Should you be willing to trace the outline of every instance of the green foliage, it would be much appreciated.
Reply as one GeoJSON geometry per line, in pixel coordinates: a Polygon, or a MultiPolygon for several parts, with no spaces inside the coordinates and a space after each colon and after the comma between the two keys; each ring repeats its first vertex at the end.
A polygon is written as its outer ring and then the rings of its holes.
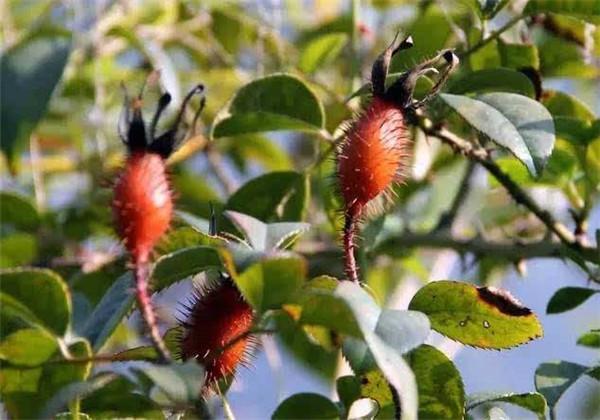
{"type": "MultiPolygon", "coordinates": [[[[272,418],[340,418],[465,419],[485,409],[490,418],[506,418],[502,404],[513,404],[540,418],[555,416],[558,401],[582,375],[600,381],[600,367],[564,361],[540,363],[535,375],[535,392],[464,394],[470,382],[441,350],[429,344],[432,330],[469,346],[504,350],[542,336],[540,318],[496,285],[512,265],[522,271],[528,258],[555,258],[578,267],[548,302],[547,314],[589,309],[598,290],[600,232],[591,232],[600,197],[600,119],[589,105],[597,102],[600,8],[597,0],[529,0],[522,10],[506,0],[340,2],[275,2],[277,7],[256,2],[184,1],[108,2],[89,19],[65,2],[8,0],[3,8],[0,159],[0,398],[8,418],[209,418],[220,416],[231,381],[222,382],[219,390],[204,392],[205,369],[197,360],[181,361],[184,327],[173,320],[189,297],[169,295],[193,285],[199,290],[216,277],[230,278],[253,309],[251,341],[270,333],[292,358],[328,385],[336,385],[339,402],[311,392],[286,396],[272,418]],[[355,248],[362,284],[346,282],[340,249],[343,203],[335,186],[335,157],[350,119],[359,117],[371,99],[370,64],[399,31],[401,39],[411,34],[415,47],[394,54],[386,81],[388,87],[405,75],[405,71],[449,47],[461,61],[442,88],[445,93],[413,113],[403,109],[412,157],[404,163],[405,184],[392,187],[391,204],[362,217],[355,248]],[[189,130],[167,165],[176,207],[171,227],[154,248],[149,266],[155,311],[166,345],[176,360],[163,364],[138,319],[130,260],[112,226],[109,189],[125,157],[117,128],[123,101],[121,82],[135,98],[146,80],[142,108],[150,116],[160,93],[170,92],[172,99],[156,132],[169,127],[188,87],[201,83],[206,87],[206,108],[193,126],[196,98],[181,116],[189,130]],[[429,281],[446,260],[440,249],[454,250],[465,264],[443,267],[465,276],[464,282],[439,281],[425,284],[415,294],[407,311],[385,306],[399,299],[408,278],[429,281]],[[353,372],[335,379],[341,356],[353,372]]],[[[415,98],[426,98],[447,67],[440,58],[416,81],[415,98]]],[[[600,331],[592,322],[572,345],[587,353],[600,348],[600,331]]],[[[262,372],[252,372],[244,389],[255,387],[262,372]]],[[[233,406],[233,415],[243,418],[245,411],[233,406]]]]}

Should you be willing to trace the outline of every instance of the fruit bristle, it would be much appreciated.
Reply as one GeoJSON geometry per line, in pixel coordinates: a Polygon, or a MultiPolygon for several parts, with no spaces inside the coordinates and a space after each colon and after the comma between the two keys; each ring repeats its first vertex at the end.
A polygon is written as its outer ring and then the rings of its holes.
{"type": "Polygon", "coordinates": [[[186,319],[180,322],[184,328],[180,344],[182,360],[195,359],[204,366],[206,373],[206,379],[203,392],[207,391],[216,385],[220,380],[230,378],[236,371],[239,366],[246,366],[249,362],[249,358],[256,346],[256,339],[250,333],[254,320],[254,313],[250,305],[246,302],[237,288],[230,279],[222,278],[217,282],[203,287],[197,288],[189,304],[184,306],[183,311],[186,319]]]}
{"type": "Polygon", "coordinates": [[[114,197],[112,206],[118,232],[134,263],[146,263],[151,252],[158,239],[168,230],[173,212],[173,197],[171,191],[164,161],[158,154],[138,152],[132,154],[128,157],[125,165],[114,186],[114,197]]]}

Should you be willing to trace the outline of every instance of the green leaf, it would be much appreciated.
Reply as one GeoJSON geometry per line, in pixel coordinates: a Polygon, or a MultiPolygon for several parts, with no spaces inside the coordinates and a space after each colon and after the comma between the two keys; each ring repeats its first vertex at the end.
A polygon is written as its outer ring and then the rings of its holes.
{"type": "Polygon", "coordinates": [[[114,331],[123,318],[131,308],[135,299],[131,289],[133,285],[133,279],[131,273],[125,273],[110,287],[87,320],[83,329],[83,334],[90,342],[95,351],[101,348],[114,331]]]}
{"type": "Polygon", "coordinates": [[[347,412],[353,403],[353,402],[361,398],[361,385],[360,380],[357,376],[349,375],[337,378],[336,383],[336,387],[337,393],[342,403],[347,412]]]}
{"type": "Polygon", "coordinates": [[[508,403],[519,406],[535,413],[540,420],[542,420],[546,418],[547,405],[546,400],[542,394],[534,392],[520,394],[512,393],[484,393],[469,395],[466,408],[467,410],[471,410],[482,404],[501,402],[508,403]]]}
{"type": "MultiPolygon", "coordinates": [[[[0,389],[4,406],[11,418],[47,418],[42,416],[42,410],[46,404],[56,393],[60,389],[74,382],[82,381],[89,375],[91,368],[91,363],[76,363],[66,364],[47,364],[42,367],[33,369],[29,368],[23,369],[3,368],[0,373],[0,389]]],[[[84,339],[71,344],[68,348],[70,355],[74,358],[86,359],[91,357],[92,353],[89,345],[84,339]]],[[[62,359],[61,354],[57,351],[51,358],[62,359]]]]}
{"type": "Polygon", "coordinates": [[[254,250],[264,252],[280,249],[284,249],[290,244],[294,242],[299,236],[310,228],[309,224],[305,223],[283,222],[266,224],[255,218],[244,214],[232,211],[225,211],[225,215],[233,222],[236,227],[244,236],[247,242],[254,250]]]}
{"type": "Polygon", "coordinates": [[[448,87],[448,91],[453,94],[458,94],[488,92],[511,92],[524,95],[530,97],[535,97],[535,90],[533,85],[529,78],[522,73],[517,71],[505,68],[494,68],[481,70],[466,74],[461,78],[456,80],[448,87]]]}
{"type": "Polygon", "coordinates": [[[465,410],[464,406],[465,402],[464,387],[459,371],[446,355],[434,347],[427,345],[421,345],[407,355],[408,362],[416,378],[419,397],[419,419],[455,419],[464,418],[465,410]]]}
{"type": "Polygon", "coordinates": [[[313,393],[299,393],[291,396],[286,399],[280,404],[272,415],[272,419],[297,419],[301,418],[320,419],[340,419],[340,414],[338,408],[331,400],[321,395],[313,393]]]}
{"type": "Polygon", "coordinates": [[[577,98],[564,92],[551,90],[545,90],[542,99],[543,104],[554,117],[568,117],[575,118],[590,122],[595,121],[595,115],[587,105],[577,98]]]}
{"type": "MultiPolygon", "coordinates": [[[[399,394],[400,403],[402,407],[402,419],[417,419],[418,407],[418,398],[416,382],[413,372],[397,350],[381,338],[377,333],[376,329],[378,313],[365,310],[374,304],[369,295],[358,285],[344,280],[337,288],[335,294],[347,303],[354,315],[368,348],[382,373],[399,394]]],[[[391,343],[396,345],[403,340],[397,338],[391,343]]],[[[386,338],[390,339],[387,333],[386,338]]]]}
{"type": "Polygon", "coordinates": [[[7,336],[0,344],[0,359],[5,360],[13,364],[28,366],[33,366],[38,365],[49,359],[57,351],[57,343],[54,337],[40,329],[28,328],[26,329],[21,329],[7,336]]]}
{"type": "MultiPolygon", "coordinates": [[[[0,214],[2,215],[1,222],[4,225],[12,225],[17,229],[31,231],[37,228],[40,222],[40,217],[32,200],[27,197],[17,193],[5,191],[1,191],[0,194],[0,214]]],[[[3,137],[3,142],[5,141],[3,137]]]]}
{"type": "Polygon", "coordinates": [[[304,218],[309,198],[309,186],[308,177],[296,172],[272,172],[250,180],[236,191],[229,199],[226,205],[227,209],[252,216],[265,222],[278,221],[298,221],[304,218]]]}
{"type": "Polygon", "coordinates": [[[554,124],[550,113],[536,101],[526,97],[510,93],[490,93],[471,98],[449,94],[440,95],[445,101],[459,113],[475,128],[487,136],[496,143],[508,149],[520,160],[525,164],[533,176],[538,176],[542,171],[552,151],[555,140],[554,124]]]}
{"type": "Polygon", "coordinates": [[[301,54],[299,62],[299,68],[306,73],[312,73],[320,67],[322,67],[334,61],[340,53],[348,40],[348,35],[344,33],[331,33],[316,38],[310,41],[304,48],[301,54]]]}
{"type": "Polygon", "coordinates": [[[211,269],[219,269],[223,267],[217,250],[207,246],[198,246],[194,247],[180,249],[172,253],[164,255],[156,261],[152,274],[152,279],[153,289],[157,292],[166,288],[174,283],[187,277],[211,269]]]}
{"type": "Polygon", "coordinates": [[[589,144],[586,150],[585,159],[585,169],[589,179],[592,185],[597,187],[600,183],[600,137],[589,144]]]}
{"type": "Polygon", "coordinates": [[[566,287],[560,289],[553,295],[548,303],[546,311],[549,314],[561,313],[573,309],[582,304],[590,297],[599,291],[593,289],[577,287],[566,287]]]}
{"type": "Polygon", "coordinates": [[[536,316],[507,292],[496,288],[478,287],[465,283],[450,281],[437,281],[428,284],[417,292],[408,308],[425,313],[429,318],[432,328],[442,334],[459,342],[477,347],[498,349],[507,348],[519,345],[543,335],[542,327],[536,316]]]}
{"type": "Polygon", "coordinates": [[[69,283],[72,291],[81,293],[89,302],[94,308],[107,291],[121,275],[127,271],[126,265],[127,261],[124,257],[112,261],[105,264],[93,271],[85,272],[79,272],[72,276],[69,283]]]}
{"type": "Polygon", "coordinates": [[[1,312],[3,316],[16,316],[33,325],[40,325],[58,336],[62,336],[68,331],[71,309],[71,305],[68,287],[59,275],[49,270],[44,269],[25,268],[19,269],[0,270],[0,289],[2,301],[1,312]]]}
{"type": "Polygon", "coordinates": [[[600,348],[600,329],[593,329],[578,338],[577,343],[579,345],[592,348],[600,348]]]}
{"type": "MultiPolygon", "coordinates": [[[[278,337],[287,349],[294,355],[295,359],[315,373],[328,380],[332,378],[337,367],[338,359],[338,351],[327,349],[318,342],[315,336],[315,328],[311,329],[294,321],[290,315],[285,312],[274,316],[277,328],[278,337]]],[[[323,329],[323,333],[330,338],[328,330],[323,329]]]]}
{"type": "Polygon", "coordinates": [[[251,164],[255,162],[261,165],[268,171],[282,171],[291,169],[293,164],[287,152],[276,142],[263,135],[252,134],[219,139],[216,144],[221,152],[229,156],[241,171],[246,172],[251,168],[251,164]]]}
{"type": "Polygon", "coordinates": [[[286,74],[274,74],[251,82],[240,89],[226,107],[219,112],[215,118],[211,131],[211,138],[227,137],[244,134],[273,131],[320,131],[324,125],[324,111],[321,103],[309,87],[300,79],[294,76],[286,74]]]}
{"type": "Polygon", "coordinates": [[[437,6],[432,3],[431,7],[427,7],[423,13],[418,13],[408,29],[404,32],[411,35],[414,41],[414,47],[393,56],[390,72],[395,72],[402,71],[436,54],[440,49],[444,48],[445,44],[452,33],[452,29],[445,13],[437,6]]]}
{"type": "Polygon", "coordinates": [[[251,305],[259,312],[263,312],[269,309],[278,309],[282,304],[292,302],[295,293],[302,285],[304,281],[306,273],[306,263],[301,257],[279,257],[277,258],[269,259],[252,265],[242,273],[234,277],[235,282],[242,294],[251,305]]]}
{"type": "Polygon", "coordinates": [[[71,43],[70,37],[60,36],[38,36],[33,38],[26,38],[20,43],[5,52],[1,58],[0,71],[2,75],[0,90],[0,101],[3,105],[0,112],[0,137],[2,141],[1,150],[7,155],[8,161],[12,163],[28,142],[31,133],[45,112],[52,93],[62,76],[69,55],[71,43]]]}
{"type": "Polygon", "coordinates": [[[530,0],[525,8],[523,13],[533,15],[533,14],[553,12],[553,13],[577,16],[584,19],[594,16],[600,16],[600,2],[596,0],[583,1],[579,0],[530,0]]]}
{"type": "Polygon", "coordinates": [[[36,237],[30,234],[22,232],[17,232],[0,237],[0,268],[7,268],[21,266],[31,264],[36,258],[38,253],[36,237]]]}
{"type": "Polygon", "coordinates": [[[149,398],[135,391],[135,386],[125,378],[119,377],[89,394],[81,401],[81,410],[95,418],[113,418],[122,417],[152,419],[164,419],[164,415],[158,406],[149,398]]]}
{"type": "Polygon", "coordinates": [[[498,49],[500,56],[502,66],[505,67],[518,70],[531,68],[537,70],[540,68],[540,58],[538,50],[535,45],[526,44],[506,43],[501,41],[501,38],[498,43],[498,49]]]}
{"type": "Polygon", "coordinates": [[[545,398],[551,411],[564,393],[588,368],[579,364],[563,361],[552,361],[554,362],[543,363],[539,365],[535,372],[535,387],[545,398]]]}
{"type": "Polygon", "coordinates": [[[152,382],[168,401],[175,404],[187,404],[195,402],[201,398],[201,391],[205,375],[203,367],[195,360],[190,360],[182,364],[180,363],[165,365],[154,364],[147,362],[127,362],[125,367],[129,370],[141,373],[151,380],[152,382]]]}
{"type": "Polygon", "coordinates": [[[193,221],[186,219],[186,223],[191,225],[172,230],[161,238],[155,249],[159,256],[170,254],[184,248],[187,248],[199,246],[220,246],[226,243],[222,238],[211,236],[197,229],[197,225],[189,223],[193,221]]]}

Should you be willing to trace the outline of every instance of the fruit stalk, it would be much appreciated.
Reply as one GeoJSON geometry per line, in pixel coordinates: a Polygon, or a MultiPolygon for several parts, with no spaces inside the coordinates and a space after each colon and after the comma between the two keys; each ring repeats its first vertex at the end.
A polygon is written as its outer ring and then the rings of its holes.
{"type": "Polygon", "coordinates": [[[134,274],[136,286],[136,297],[142,317],[149,331],[150,337],[159,356],[160,362],[169,363],[172,359],[170,352],[161,337],[156,318],[153,308],[149,291],[149,270],[147,262],[135,262],[134,274]]]}
{"type": "Polygon", "coordinates": [[[343,244],[345,264],[345,272],[347,279],[356,283],[359,283],[358,270],[354,253],[355,245],[356,221],[357,217],[353,212],[348,211],[345,216],[345,220],[343,232],[343,244]]]}

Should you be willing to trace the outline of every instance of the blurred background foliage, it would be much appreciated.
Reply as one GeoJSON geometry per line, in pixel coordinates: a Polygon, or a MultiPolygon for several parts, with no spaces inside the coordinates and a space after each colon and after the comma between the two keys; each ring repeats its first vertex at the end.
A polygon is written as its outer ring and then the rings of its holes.
{"type": "MultiPolygon", "coordinates": [[[[556,143],[542,176],[535,179],[511,153],[499,150],[495,162],[559,221],[588,238],[590,247],[597,241],[600,158],[599,90],[600,6],[597,1],[531,1],[524,13],[525,1],[442,0],[438,1],[380,0],[365,1],[317,0],[212,1],[208,0],[3,0],[2,6],[1,123],[2,129],[0,267],[45,266],[61,274],[69,284],[77,310],[90,312],[125,269],[123,251],[112,229],[109,201],[111,181],[126,154],[115,129],[123,103],[123,83],[130,92],[137,92],[153,70],[160,70],[160,82],[148,85],[145,106],[150,113],[161,90],[172,93],[171,119],[185,92],[200,81],[207,87],[207,106],[195,131],[168,163],[180,213],[171,240],[185,242],[185,225],[206,226],[211,202],[219,215],[223,208],[244,211],[266,221],[304,221],[313,226],[295,248],[309,260],[309,275],[342,275],[341,254],[338,248],[340,204],[335,194],[331,142],[339,133],[340,124],[354,115],[364,98],[346,99],[368,81],[371,62],[399,30],[414,37],[415,47],[393,59],[392,72],[400,72],[446,47],[455,48],[463,61],[446,88],[456,95],[496,91],[517,93],[540,101],[551,112],[556,128],[556,143]],[[242,129],[218,124],[232,112],[232,99],[241,87],[258,78],[281,71],[299,77],[316,97],[295,101],[289,83],[264,88],[263,95],[291,100],[290,109],[308,116],[299,130],[242,129]],[[255,209],[256,191],[272,191],[284,209],[255,209]],[[260,188],[229,198],[249,180],[278,171],[260,188]],[[493,32],[507,25],[500,37],[493,32]]],[[[452,211],[452,224],[443,226],[456,240],[483,239],[509,246],[547,239],[547,228],[525,208],[516,206],[509,194],[487,173],[422,131],[413,128],[414,154],[410,175],[385,217],[377,214],[364,224],[359,258],[366,281],[381,304],[399,305],[420,283],[461,273],[463,279],[482,284],[496,284],[510,271],[526,276],[526,256],[495,254],[426,239],[452,211]],[[387,241],[408,232],[416,234],[405,245],[387,241]],[[437,248],[457,248],[451,259],[437,248]]],[[[457,133],[472,137],[473,129],[438,99],[427,110],[433,122],[445,120],[457,133]]],[[[102,351],[126,349],[141,341],[130,321],[121,323],[102,351]]],[[[330,379],[338,359],[323,354],[319,360],[309,360],[320,374],[330,379]]],[[[598,266],[573,259],[586,271],[578,271],[576,284],[597,273],[598,266]]],[[[166,325],[173,322],[173,309],[160,312],[166,325]]],[[[220,216],[221,230],[235,229],[220,216]]],[[[183,291],[164,300],[173,303],[183,291]]],[[[432,84],[424,78],[421,92],[432,84]]]]}

